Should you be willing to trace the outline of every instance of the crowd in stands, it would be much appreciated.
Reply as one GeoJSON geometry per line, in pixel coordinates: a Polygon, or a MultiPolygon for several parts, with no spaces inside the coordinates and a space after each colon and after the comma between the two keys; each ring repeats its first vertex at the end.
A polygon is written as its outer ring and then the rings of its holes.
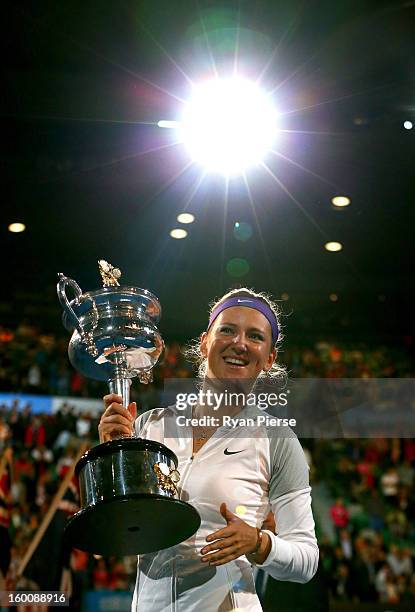
{"type": "MultiPolygon", "coordinates": [[[[29,394],[42,394],[62,396],[91,397],[100,397],[105,391],[105,385],[83,377],[70,365],[67,354],[68,340],[67,336],[56,337],[51,334],[40,333],[37,328],[27,323],[23,323],[15,330],[0,328],[0,391],[23,391],[29,394]]],[[[334,343],[320,341],[311,346],[293,346],[283,347],[279,354],[279,361],[287,367],[290,376],[295,378],[310,377],[335,378],[349,377],[353,378],[372,377],[402,377],[411,376],[414,372],[414,367],[406,350],[383,346],[371,348],[354,344],[352,347],[338,346],[334,343]]],[[[178,378],[194,376],[194,368],[184,358],[181,344],[172,341],[166,348],[162,362],[154,369],[154,386],[158,389],[166,378],[178,378]]]]}
{"type": "MultiPolygon", "coordinates": [[[[307,440],[306,445],[312,461],[312,483],[325,482],[333,502],[330,512],[334,537],[327,536],[317,515],[322,570],[332,598],[341,601],[378,601],[390,604],[415,600],[415,578],[413,574],[415,530],[415,440],[390,438],[366,440],[307,440]]],[[[91,447],[96,443],[98,418],[86,412],[77,413],[66,398],[55,414],[33,414],[30,405],[18,400],[0,406],[0,458],[8,457],[0,465],[0,513],[0,528],[7,531],[12,543],[10,569],[16,568],[41,522],[62,479],[74,460],[81,439],[89,440],[91,447]]],[[[101,397],[106,391],[105,385],[84,380],[67,362],[67,339],[39,334],[31,325],[23,324],[15,331],[0,329],[0,391],[13,391],[61,396],[101,397]]],[[[331,343],[321,342],[310,348],[292,347],[282,352],[280,361],[287,367],[290,377],[408,377],[413,375],[413,365],[405,352],[381,347],[339,347],[331,343]]],[[[74,580],[75,596],[92,589],[128,590],[132,588],[135,575],[135,558],[103,559],[73,549],[70,559],[74,580]]],[[[193,367],[185,362],[179,343],[172,343],[166,349],[162,363],[155,370],[155,381],[151,386],[140,385],[140,408],[145,409],[157,404],[158,389],[165,378],[193,376],[193,367]]],[[[77,499],[73,494],[60,508],[69,515],[76,510],[77,499]]]]}
{"type": "Polygon", "coordinates": [[[393,604],[415,601],[414,549],[415,537],[415,439],[383,439],[323,440],[315,441],[312,451],[313,463],[313,482],[325,482],[334,501],[330,509],[330,515],[335,536],[332,540],[322,535],[319,540],[322,566],[333,598],[343,601],[352,600],[393,604]]]}

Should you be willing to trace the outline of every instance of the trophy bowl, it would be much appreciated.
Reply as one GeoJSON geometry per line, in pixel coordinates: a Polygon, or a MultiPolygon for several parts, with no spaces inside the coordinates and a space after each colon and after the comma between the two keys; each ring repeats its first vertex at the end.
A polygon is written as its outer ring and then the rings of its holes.
{"type": "Polygon", "coordinates": [[[157,551],[174,545],[190,537],[200,527],[200,517],[196,510],[187,503],[175,498],[177,478],[177,456],[164,445],[151,440],[126,438],[121,440],[113,440],[92,448],[77,462],[76,471],[80,486],[80,496],[82,509],[69,520],[65,532],[74,547],[105,556],[140,554],[157,551]]]}
{"type": "MultiPolygon", "coordinates": [[[[191,536],[200,527],[200,516],[194,507],[180,499],[177,484],[180,479],[177,456],[163,444],[150,440],[123,436],[93,447],[82,456],[75,469],[79,481],[81,510],[68,521],[66,535],[74,547],[96,554],[109,555],[126,555],[152,552],[175,545],[191,536]]],[[[137,376],[142,383],[150,382],[153,368],[162,353],[164,345],[157,327],[161,314],[161,307],[157,298],[146,289],[119,285],[120,271],[101,259],[99,266],[105,287],[84,294],[74,280],[60,274],[57,289],[59,299],[63,308],[63,324],[72,334],[68,349],[70,363],[86,377],[108,382],[110,391],[121,395],[123,406],[129,406],[131,380],[137,376]],[[69,286],[75,296],[69,301],[66,291],[69,286]]]]}

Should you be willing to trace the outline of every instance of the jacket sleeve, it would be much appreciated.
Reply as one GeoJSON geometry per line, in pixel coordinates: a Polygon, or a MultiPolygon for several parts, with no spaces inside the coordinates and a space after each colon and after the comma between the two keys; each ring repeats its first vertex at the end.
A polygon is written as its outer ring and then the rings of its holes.
{"type": "Polygon", "coordinates": [[[315,574],[317,570],[319,555],[319,551],[315,534],[315,526],[311,506],[311,491],[308,474],[309,470],[304,453],[296,437],[277,440],[277,444],[271,445],[272,472],[269,493],[270,504],[276,521],[276,528],[278,535],[266,530],[271,540],[271,550],[265,562],[257,567],[262,568],[275,579],[304,583],[308,582],[315,574]]]}

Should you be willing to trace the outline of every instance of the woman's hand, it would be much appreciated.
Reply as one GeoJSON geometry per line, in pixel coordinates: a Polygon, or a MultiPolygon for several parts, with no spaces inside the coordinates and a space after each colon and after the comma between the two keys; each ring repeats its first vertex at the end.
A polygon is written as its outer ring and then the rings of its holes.
{"type": "Polygon", "coordinates": [[[274,515],[272,511],[269,511],[269,512],[264,521],[261,528],[263,530],[267,529],[266,530],[270,531],[276,535],[277,534],[277,530],[276,523],[274,515]]]}
{"type": "MultiPolygon", "coordinates": [[[[258,532],[256,528],[252,527],[227,509],[226,504],[222,503],[220,507],[220,512],[227,522],[227,526],[207,536],[206,542],[214,542],[201,549],[202,561],[214,566],[222,565],[236,559],[242,555],[247,555],[254,552],[258,543],[258,532]]],[[[256,562],[261,563],[265,560],[269,553],[271,543],[267,534],[263,534],[261,546],[255,555],[256,562]]]]}
{"type": "Polygon", "coordinates": [[[100,441],[102,443],[121,435],[132,435],[134,422],[137,415],[137,409],[135,401],[126,408],[122,406],[122,397],[115,394],[110,394],[103,397],[105,410],[100,420],[98,428],[100,441]]]}

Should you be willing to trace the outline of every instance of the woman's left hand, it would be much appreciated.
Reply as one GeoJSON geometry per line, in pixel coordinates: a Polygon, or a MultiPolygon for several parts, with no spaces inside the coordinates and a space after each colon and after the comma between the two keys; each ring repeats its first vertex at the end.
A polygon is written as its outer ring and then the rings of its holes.
{"type": "Polygon", "coordinates": [[[241,555],[248,554],[254,551],[258,542],[258,532],[256,528],[252,527],[227,509],[226,504],[222,503],[220,507],[220,512],[226,521],[227,526],[207,536],[205,541],[213,543],[206,546],[201,549],[202,561],[207,562],[211,565],[217,566],[222,565],[240,557],[241,555]]]}

